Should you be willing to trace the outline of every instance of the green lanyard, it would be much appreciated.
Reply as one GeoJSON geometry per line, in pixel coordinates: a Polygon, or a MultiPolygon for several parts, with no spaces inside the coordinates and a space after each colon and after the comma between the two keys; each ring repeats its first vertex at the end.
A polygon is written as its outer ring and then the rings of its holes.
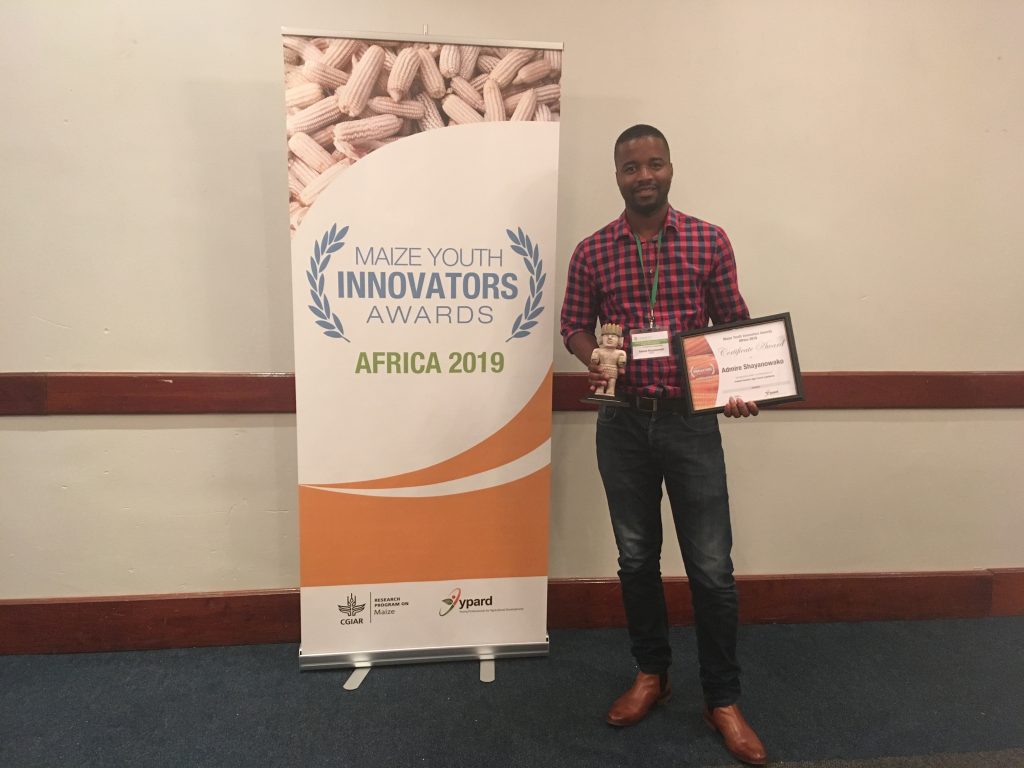
{"type": "MultiPolygon", "coordinates": [[[[650,297],[649,322],[649,327],[653,328],[655,323],[654,308],[655,307],[660,269],[660,252],[664,229],[659,231],[656,248],[656,263],[650,297]]],[[[638,235],[634,234],[636,246],[641,268],[641,272],[646,285],[646,272],[643,259],[642,241],[638,235]]]]}

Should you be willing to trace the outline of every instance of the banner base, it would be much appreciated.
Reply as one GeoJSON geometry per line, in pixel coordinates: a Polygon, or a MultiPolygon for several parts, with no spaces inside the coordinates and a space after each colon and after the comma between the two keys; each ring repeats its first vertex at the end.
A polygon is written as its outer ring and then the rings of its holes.
{"type": "Polygon", "coordinates": [[[321,669],[346,668],[432,662],[542,656],[549,655],[549,641],[546,637],[543,642],[477,646],[436,647],[421,649],[382,650],[346,653],[304,654],[300,646],[299,665],[302,671],[321,669]]]}
{"type": "Polygon", "coordinates": [[[356,690],[360,685],[369,673],[370,669],[370,665],[363,665],[355,668],[342,687],[346,690],[356,690]]]}
{"type": "Polygon", "coordinates": [[[480,681],[484,683],[493,683],[496,677],[495,670],[495,659],[490,657],[480,659],[480,681]]]}

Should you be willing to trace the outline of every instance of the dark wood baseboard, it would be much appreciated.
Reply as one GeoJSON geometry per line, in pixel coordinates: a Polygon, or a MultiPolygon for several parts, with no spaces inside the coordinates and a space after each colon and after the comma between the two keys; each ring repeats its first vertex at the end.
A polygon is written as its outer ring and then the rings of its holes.
{"type": "MultiPolygon", "coordinates": [[[[881,620],[915,620],[945,618],[974,618],[992,615],[994,571],[877,574],[831,574],[748,576],[737,577],[741,621],[745,623],[786,623],[851,622],[881,620]]],[[[591,628],[626,625],[617,579],[553,580],[549,587],[549,622],[551,626],[591,628]]],[[[691,624],[693,619],[688,582],[685,578],[664,579],[670,622],[675,625],[691,624]]],[[[1024,614],[1024,605],[1014,612],[1008,600],[1005,608],[1010,612],[1024,614]]]]}
{"type": "Polygon", "coordinates": [[[298,589],[260,591],[0,601],[0,654],[31,653],[68,653],[287,642],[297,639],[299,634],[299,610],[298,589]]]}
{"type": "Polygon", "coordinates": [[[1024,567],[1015,569],[1002,569],[993,571],[992,607],[991,614],[997,616],[1024,615],[1024,567]]]}
{"type": "MultiPolygon", "coordinates": [[[[66,415],[295,413],[294,373],[70,373],[0,373],[0,416],[66,415]]],[[[1024,372],[805,372],[803,376],[806,400],[777,407],[786,410],[1019,408],[1024,407],[1024,372]]],[[[587,376],[581,373],[555,373],[553,384],[552,408],[556,411],[592,410],[592,406],[579,401],[587,394],[587,376]]]]}
{"type": "MultiPolygon", "coordinates": [[[[264,591],[63,599],[0,601],[0,654],[68,653],[267,643],[298,642],[300,633],[298,589],[264,591]]],[[[738,578],[743,623],[849,622],[1024,615],[1024,568],[955,572],[750,576],[738,578]]],[[[625,625],[617,579],[554,579],[549,582],[548,622],[552,629],[618,627],[625,625]]],[[[665,580],[671,622],[676,625],[693,622],[686,579],[665,580]]]]}

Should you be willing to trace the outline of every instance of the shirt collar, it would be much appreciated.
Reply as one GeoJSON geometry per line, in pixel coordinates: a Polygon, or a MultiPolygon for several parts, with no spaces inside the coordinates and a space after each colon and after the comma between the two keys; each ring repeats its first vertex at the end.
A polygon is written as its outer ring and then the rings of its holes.
{"type": "MultiPolygon", "coordinates": [[[[666,216],[665,227],[666,231],[671,230],[678,234],[683,229],[683,220],[685,215],[675,209],[670,205],[666,216]]],[[[613,237],[617,239],[625,237],[631,240],[635,237],[626,217],[624,210],[613,226],[613,237]]]]}

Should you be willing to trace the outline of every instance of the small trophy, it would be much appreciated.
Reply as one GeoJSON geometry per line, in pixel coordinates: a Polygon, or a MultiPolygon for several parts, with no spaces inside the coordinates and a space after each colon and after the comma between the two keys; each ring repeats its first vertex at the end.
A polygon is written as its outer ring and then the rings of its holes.
{"type": "Polygon", "coordinates": [[[625,402],[615,397],[615,387],[618,376],[624,373],[628,355],[622,349],[622,328],[619,324],[607,323],[601,327],[600,345],[592,351],[591,363],[599,365],[601,372],[605,374],[607,380],[605,384],[598,386],[594,392],[582,401],[611,406],[626,406],[625,402]]]}

